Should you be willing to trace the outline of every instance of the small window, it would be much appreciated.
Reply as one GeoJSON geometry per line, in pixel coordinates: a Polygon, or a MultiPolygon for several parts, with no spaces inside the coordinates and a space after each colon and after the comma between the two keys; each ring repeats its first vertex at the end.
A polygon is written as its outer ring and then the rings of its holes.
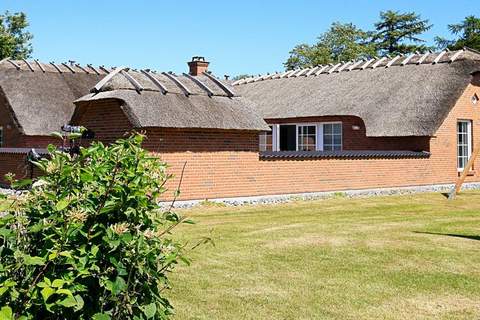
{"type": "Polygon", "coordinates": [[[323,150],[327,151],[338,150],[342,150],[342,123],[323,123],[323,150]]]}
{"type": "Polygon", "coordinates": [[[471,100],[473,105],[474,105],[478,104],[479,100],[479,98],[476,93],[472,96],[471,100]]]}
{"type": "Polygon", "coordinates": [[[315,151],[316,149],[316,125],[298,125],[297,129],[298,131],[297,137],[298,141],[298,151],[315,151]]]}
{"type": "MultiPolygon", "coordinates": [[[[265,132],[261,132],[259,138],[259,147],[260,151],[272,151],[273,149],[273,138],[272,131],[263,131],[265,132]]],[[[272,129],[273,131],[272,126],[268,126],[272,129]]]]}
{"type": "Polygon", "coordinates": [[[3,128],[4,127],[0,126],[0,147],[3,147],[3,138],[4,140],[3,135],[3,128]]]}
{"type": "Polygon", "coordinates": [[[461,172],[465,167],[470,157],[472,150],[472,133],[471,126],[472,122],[469,120],[462,120],[457,122],[457,169],[461,172]]]}

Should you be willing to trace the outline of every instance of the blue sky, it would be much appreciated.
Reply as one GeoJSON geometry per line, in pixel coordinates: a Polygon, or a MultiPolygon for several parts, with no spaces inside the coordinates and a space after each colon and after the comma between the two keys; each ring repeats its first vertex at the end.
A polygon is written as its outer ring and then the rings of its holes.
{"type": "Polygon", "coordinates": [[[447,24],[459,22],[468,15],[480,16],[479,0],[466,0],[444,1],[440,0],[392,1],[341,0],[327,1],[299,0],[176,1],[130,0],[0,0],[0,10],[23,11],[27,13],[30,23],[30,30],[35,36],[33,43],[34,50],[33,57],[45,62],[74,60],[83,64],[114,66],[125,65],[137,68],[148,68],[163,71],[183,72],[187,70],[186,62],[194,55],[203,55],[212,63],[210,68],[216,75],[257,74],[281,70],[291,48],[299,43],[306,42],[310,43],[334,21],[351,22],[364,29],[371,29],[381,10],[415,11],[435,25],[425,36],[426,41],[432,42],[435,35],[448,36],[447,24]]]}

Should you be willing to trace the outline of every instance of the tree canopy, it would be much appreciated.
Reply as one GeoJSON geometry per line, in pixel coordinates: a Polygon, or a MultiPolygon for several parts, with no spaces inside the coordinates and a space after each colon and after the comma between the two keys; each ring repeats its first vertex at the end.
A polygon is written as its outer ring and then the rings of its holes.
{"type": "Polygon", "coordinates": [[[444,38],[438,37],[435,38],[435,42],[440,49],[448,48],[452,50],[456,50],[461,49],[464,47],[468,47],[473,49],[480,50],[480,19],[472,15],[471,16],[467,16],[464,20],[457,24],[452,24],[448,25],[448,30],[458,38],[454,40],[448,40],[444,38]]]}
{"type": "Polygon", "coordinates": [[[390,10],[380,13],[379,21],[375,23],[373,31],[365,31],[350,23],[343,23],[337,22],[333,23],[327,31],[319,36],[317,41],[314,45],[304,44],[300,44],[296,46],[290,51],[289,56],[284,65],[287,70],[298,68],[303,68],[323,64],[334,63],[338,62],[389,54],[405,54],[417,51],[424,51],[431,48],[425,45],[425,41],[420,36],[432,27],[428,20],[413,12],[402,13],[390,10]]]}
{"type": "Polygon", "coordinates": [[[303,44],[298,45],[290,52],[290,56],[285,64],[286,69],[289,70],[297,68],[310,67],[315,65],[333,63],[357,59],[375,54],[375,48],[372,44],[368,42],[369,37],[368,33],[362,30],[351,23],[344,24],[336,22],[330,26],[329,30],[318,37],[318,42],[313,45],[303,44]]]}
{"type": "Polygon", "coordinates": [[[372,33],[372,41],[375,45],[376,49],[379,54],[400,54],[411,53],[417,51],[424,51],[429,48],[424,43],[426,42],[418,36],[429,30],[432,26],[427,19],[423,20],[420,15],[419,15],[414,12],[404,13],[389,10],[380,13],[380,21],[374,24],[375,29],[372,33]]]}
{"type": "Polygon", "coordinates": [[[29,24],[25,13],[11,13],[8,11],[0,15],[0,59],[9,57],[13,59],[24,59],[30,57],[33,50],[32,48],[31,41],[34,36],[25,29],[29,26],[29,24]]]}

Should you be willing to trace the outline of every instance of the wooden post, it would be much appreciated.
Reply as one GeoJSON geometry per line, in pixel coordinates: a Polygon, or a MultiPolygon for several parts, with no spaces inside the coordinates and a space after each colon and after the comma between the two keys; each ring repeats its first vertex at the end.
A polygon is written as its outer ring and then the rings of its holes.
{"type": "Polygon", "coordinates": [[[480,141],[475,147],[473,152],[469,160],[463,170],[459,178],[458,178],[454,188],[450,193],[448,197],[449,201],[455,198],[456,194],[460,192],[462,185],[464,182],[477,157],[480,152],[480,141]]]}

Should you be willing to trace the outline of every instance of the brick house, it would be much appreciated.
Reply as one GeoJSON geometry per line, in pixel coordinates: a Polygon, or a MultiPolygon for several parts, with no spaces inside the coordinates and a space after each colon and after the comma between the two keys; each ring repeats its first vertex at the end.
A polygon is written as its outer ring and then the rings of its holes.
{"type": "MultiPolygon", "coordinates": [[[[1,127],[16,127],[18,137],[4,131],[0,153],[0,175],[10,166],[5,165],[15,148],[43,147],[46,141],[47,125],[44,131],[25,130],[24,120],[18,113],[35,117],[35,113],[27,103],[22,107],[14,107],[11,96],[26,95],[31,104],[35,103],[34,81],[21,87],[10,83],[12,93],[4,88],[9,77],[17,79],[36,74],[40,77],[50,73],[61,79],[68,75],[71,94],[63,100],[53,102],[50,106],[69,104],[69,113],[51,122],[53,131],[66,122],[87,127],[95,132],[97,139],[109,143],[132,129],[145,130],[148,138],[144,146],[167,161],[176,177],[170,184],[175,186],[184,167],[181,199],[196,199],[288,194],[359,189],[447,184],[453,183],[463,168],[480,136],[480,54],[469,49],[452,52],[430,53],[350,62],[248,78],[229,84],[206,73],[208,63],[198,58],[189,63],[190,73],[181,75],[124,69],[95,69],[66,64],[42,73],[39,67],[48,65],[11,61],[1,63],[0,74],[9,74],[6,81],[0,80],[3,98],[0,102],[1,127]],[[81,76],[87,88],[74,85],[81,76]],[[10,124],[4,122],[10,116],[10,124]]],[[[479,159],[467,178],[467,182],[480,182],[479,159]]]]}
{"type": "Polygon", "coordinates": [[[61,126],[69,122],[74,112],[75,107],[72,101],[82,96],[104,76],[108,70],[84,68],[72,63],[67,64],[41,63],[37,61],[29,62],[25,60],[15,61],[5,59],[0,62],[0,183],[4,182],[3,178],[6,173],[11,172],[21,177],[30,175],[31,166],[27,164],[25,157],[29,150],[35,148],[41,152],[48,144],[58,142],[50,136],[50,132],[59,131],[61,126]]]}

